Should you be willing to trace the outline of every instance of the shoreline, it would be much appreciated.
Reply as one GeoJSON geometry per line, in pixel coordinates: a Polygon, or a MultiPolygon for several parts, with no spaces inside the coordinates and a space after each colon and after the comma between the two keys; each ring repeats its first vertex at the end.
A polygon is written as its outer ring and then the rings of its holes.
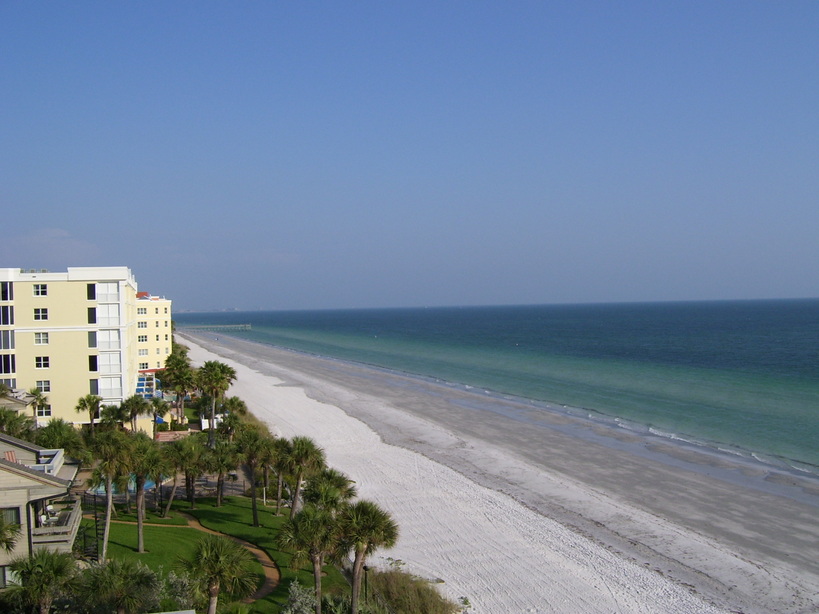
{"type": "MultiPolygon", "coordinates": [[[[384,442],[449,468],[466,480],[518,504],[533,515],[524,524],[523,535],[551,521],[615,558],[604,565],[611,571],[643,567],[673,588],[724,608],[749,612],[805,612],[817,607],[819,532],[814,521],[819,493],[815,483],[780,471],[764,475],[760,467],[704,454],[657,438],[652,442],[638,433],[598,424],[591,428],[565,414],[546,415],[543,409],[434,382],[232,338],[182,333],[183,337],[278,383],[270,399],[291,388],[303,389],[306,398],[337,409],[370,427],[384,442]],[[753,481],[769,486],[766,493],[752,486],[753,481]],[[734,484],[719,478],[719,474],[733,476],[734,484]],[[803,492],[802,502],[786,495],[803,492]],[[519,420],[510,419],[507,412],[517,413],[519,420]]],[[[525,609],[509,609],[509,600],[491,604],[466,593],[476,611],[506,611],[567,611],[541,595],[525,609]]],[[[632,600],[626,611],[663,611],[659,604],[643,604],[633,593],[624,597],[620,588],[614,603],[632,600]]],[[[601,599],[601,604],[577,606],[584,611],[612,611],[610,599],[590,590],[584,599],[601,599]]],[[[259,415],[256,403],[248,403],[255,415],[281,429],[276,409],[259,415]]],[[[469,575],[459,579],[444,578],[447,595],[451,583],[470,587],[469,575]]],[[[533,562],[537,577],[540,557],[554,558],[555,546],[533,562]]],[[[231,392],[243,397],[241,375],[231,392]]],[[[416,574],[420,563],[401,556],[416,574]]],[[[337,445],[316,438],[321,447],[337,445]]],[[[501,583],[511,580],[497,569],[501,583]]],[[[702,611],[704,602],[688,611],[702,611]]]]}

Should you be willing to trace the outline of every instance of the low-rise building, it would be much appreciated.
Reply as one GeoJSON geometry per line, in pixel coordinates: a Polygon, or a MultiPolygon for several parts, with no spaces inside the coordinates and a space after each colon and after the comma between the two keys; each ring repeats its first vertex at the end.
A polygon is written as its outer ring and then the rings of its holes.
{"type": "Polygon", "coordinates": [[[70,496],[70,489],[77,474],[78,466],[66,461],[63,449],[43,449],[31,443],[0,433],[0,513],[6,523],[19,525],[21,530],[14,549],[10,552],[0,549],[0,587],[6,586],[6,566],[15,557],[28,555],[39,549],[46,548],[63,552],[70,552],[78,531],[82,515],[81,501],[70,496]]]}

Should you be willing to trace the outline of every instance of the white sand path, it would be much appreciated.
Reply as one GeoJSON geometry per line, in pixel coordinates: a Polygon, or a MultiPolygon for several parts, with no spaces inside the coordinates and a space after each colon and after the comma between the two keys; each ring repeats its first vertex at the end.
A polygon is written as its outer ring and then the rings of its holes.
{"type": "MultiPolygon", "coordinates": [[[[301,387],[285,385],[281,381],[189,343],[191,359],[199,365],[206,360],[222,360],[237,370],[238,378],[229,391],[245,400],[253,413],[270,425],[272,431],[280,436],[307,435],[325,449],[329,464],[343,471],[357,482],[360,496],[377,502],[391,513],[401,529],[397,547],[376,553],[371,563],[384,565],[388,556],[405,562],[407,570],[429,579],[441,579],[440,590],[450,598],[468,597],[474,613],[671,613],[723,613],[684,587],[649,569],[615,555],[596,543],[531,510],[506,495],[478,485],[461,474],[418,453],[384,443],[373,429],[334,406],[312,400],[301,387]]],[[[406,414],[400,418],[408,429],[422,433],[427,440],[443,442],[458,439],[439,427],[406,414]]],[[[338,388],[339,396],[354,394],[348,390],[338,388]]],[[[385,406],[384,411],[397,411],[385,406]]]]}

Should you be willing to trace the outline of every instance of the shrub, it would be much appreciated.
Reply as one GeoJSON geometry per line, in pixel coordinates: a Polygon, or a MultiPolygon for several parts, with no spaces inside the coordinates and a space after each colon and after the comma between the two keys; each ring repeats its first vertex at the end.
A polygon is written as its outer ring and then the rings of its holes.
{"type": "Polygon", "coordinates": [[[389,607],[394,614],[415,614],[422,612],[429,614],[454,614],[461,610],[460,606],[442,596],[434,586],[428,581],[397,569],[392,569],[388,571],[370,571],[369,583],[371,592],[378,595],[389,607]]]}

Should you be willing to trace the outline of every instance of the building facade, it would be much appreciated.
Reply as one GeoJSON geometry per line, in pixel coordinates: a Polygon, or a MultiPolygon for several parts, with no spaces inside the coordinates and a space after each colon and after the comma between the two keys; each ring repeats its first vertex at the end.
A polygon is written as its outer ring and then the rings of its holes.
{"type": "Polygon", "coordinates": [[[20,535],[10,553],[0,548],[0,588],[5,588],[8,578],[6,566],[15,557],[29,555],[39,549],[47,549],[70,553],[82,519],[82,506],[79,500],[69,495],[72,484],[77,474],[78,466],[67,462],[62,449],[43,449],[31,443],[0,433],[0,513],[5,523],[20,526],[20,535]]]}
{"type": "Polygon", "coordinates": [[[46,404],[34,409],[38,424],[42,425],[56,417],[75,423],[87,423],[90,417],[75,410],[78,400],[88,394],[101,396],[103,405],[118,404],[137,392],[141,372],[154,372],[163,365],[171,346],[171,301],[138,294],[137,283],[128,267],[73,267],[64,272],[50,272],[42,270],[0,269],[0,381],[13,389],[28,390],[35,387],[46,396],[46,404]]]}

